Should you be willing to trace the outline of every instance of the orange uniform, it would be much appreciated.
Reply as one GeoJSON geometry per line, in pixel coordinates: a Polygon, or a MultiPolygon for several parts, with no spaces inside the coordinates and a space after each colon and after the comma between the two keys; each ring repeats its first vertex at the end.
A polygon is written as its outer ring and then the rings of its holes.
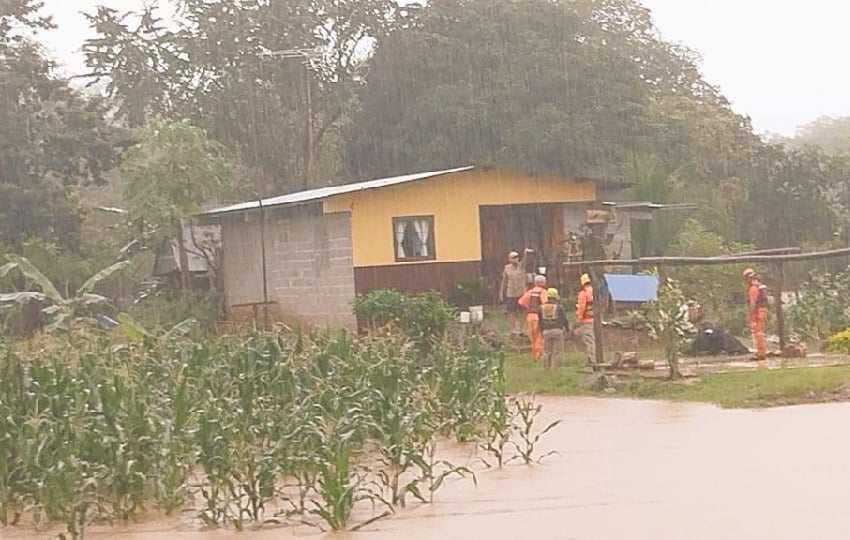
{"type": "Polygon", "coordinates": [[[532,354],[535,358],[539,358],[543,355],[544,345],[543,337],[539,327],[538,308],[543,304],[548,303],[548,295],[546,287],[535,285],[524,293],[518,300],[518,304],[526,309],[526,318],[531,346],[532,354]]]}
{"type": "Polygon", "coordinates": [[[747,322],[752,334],[757,357],[762,358],[766,356],[765,335],[767,316],[767,308],[766,293],[761,293],[764,286],[757,280],[752,280],[747,288],[746,294],[748,309],[748,313],[747,322]]]}
{"type": "Polygon", "coordinates": [[[576,312],[576,318],[579,323],[593,323],[593,289],[591,285],[585,285],[579,292],[577,297],[576,312]]]}
{"type": "Polygon", "coordinates": [[[593,313],[593,288],[589,281],[588,276],[588,282],[582,286],[577,296],[576,307],[576,319],[578,323],[576,328],[577,334],[581,339],[586,351],[588,365],[593,366],[596,370],[596,345],[593,327],[594,314],[593,313]]]}

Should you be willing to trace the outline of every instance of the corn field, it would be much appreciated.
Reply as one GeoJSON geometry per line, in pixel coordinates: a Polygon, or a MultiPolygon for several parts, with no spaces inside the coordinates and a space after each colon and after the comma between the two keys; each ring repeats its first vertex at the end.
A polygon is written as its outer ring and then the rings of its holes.
{"type": "Polygon", "coordinates": [[[325,529],[353,529],[389,514],[412,499],[428,503],[447,476],[475,477],[469,469],[436,459],[433,451],[439,436],[475,442],[493,450],[500,466],[510,425],[504,391],[503,357],[471,341],[462,347],[438,342],[425,353],[401,337],[359,338],[346,333],[270,334],[204,339],[168,336],[118,345],[101,333],[82,330],[15,344],[0,342],[0,519],[3,525],[30,523],[38,529],[61,522],[70,537],[82,537],[88,523],[125,521],[153,510],[169,513],[192,511],[206,525],[242,528],[266,523],[307,523],[325,529]],[[355,507],[368,509],[366,518],[354,512],[355,507]]]}

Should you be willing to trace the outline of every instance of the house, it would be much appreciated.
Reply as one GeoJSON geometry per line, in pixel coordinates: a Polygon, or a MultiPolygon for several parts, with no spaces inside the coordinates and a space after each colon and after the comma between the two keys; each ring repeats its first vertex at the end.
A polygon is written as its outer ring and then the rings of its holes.
{"type": "MultiPolygon", "coordinates": [[[[434,290],[449,295],[458,281],[486,278],[494,293],[509,250],[536,249],[535,267],[548,265],[567,242],[569,231],[577,231],[586,220],[589,206],[596,206],[598,181],[543,174],[534,175],[506,169],[464,167],[309,190],[260,200],[249,201],[206,211],[203,217],[221,224],[221,269],[225,304],[229,319],[255,318],[260,305],[278,319],[298,323],[356,327],[351,305],[355,295],[383,287],[412,292],[434,290]]],[[[617,183],[605,182],[607,188],[615,188],[617,183]]]]}
{"type": "MultiPolygon", "coordinates": [[[[220,253],[220,227],[216,224],[209,224],[203,225],[181,222],[181,229],[188,267],[189,288],[196,289],[206,289],[211,287],[211,280],[214,276],[220,253]]],[[[181,268],[180,243],[178,239],[166,239],[156,249],[152,273],[157,278],[167,280],[169,284],[175,288],[179,288],[181,268]]]]}

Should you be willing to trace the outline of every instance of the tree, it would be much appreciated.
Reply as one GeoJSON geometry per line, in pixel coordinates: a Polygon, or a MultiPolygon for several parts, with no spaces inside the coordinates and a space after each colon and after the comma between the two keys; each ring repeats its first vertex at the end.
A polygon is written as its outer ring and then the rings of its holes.
{"type": "Polygon", "coordinates": [[[496,164],[529,170],[614,178],[624,176],[632,153],[653,154],[659,126],[650,115],[651,100],[671,94],[717,103],[721,101],[712,88],[700,79],[692,54],[660,39],[645,8],[630,0],[589,1],[436,0],[428,3],[410,27],[398,30],[379,42],[360,96],[362,110],[353,123],[346,157],[348,169],[356,177],[372,177],[412,170],[428,170],[453,164],[496,164]]]}
{"type": "Polygon", "coordinates": [[[793,138],[779,140],[792,148],[799,149],[809,146],[815,146],[828,153],[850,153],[850,117],[836,117],[822,116],[814,121],[800,127],[793,138]]]}
{"type": "Polygon", "coordinates": [[[107,108],[103,100],[83,96],[70,88],[67,82],[53,75],[53,64],[30,37],[34,32],[52,27],[50,19],[37,15],[41,3],[30,0],[14,0],[0,3],[0,130],[0,244],[18,250],[26,238],[37,235],[70,249],[79,249],[82,212],[73,192],[74,187],[85,183],[103,181],[103,173],[116,165],[122,134],[105,122],[107,108]]]}
{"type": "Polygon", "coordinates": [[[166,4],[180,15],[172,25],[164,24],[161,12],[149,6],[137,14],[119,12],[103,6],[88,18],[98,36],[86,42],[84,50],[96,81],[108,81],[108,94],[120,101],[119,115],[136,127],[151,121],[188,118],[234,152],[260,179],[259,192],[289,190],[322,183],[315,173],[319,169],[335,172],[333,134],[346,119],[371,41],[383,37],[395,21],[414,8],[400,9],[395,0],[289,0],[283,3],[260,0],[172,0],[166,4]]]}
{"type": "Polygon", "coordinates": [[[746,220],[752,242],[760,247],[817,246],[828,244],[835,239],[838,231],[837,214],[844,207],[840,196],[846,192],[847,169],[816,149],[794,150],[786,151],[779,145],[767,145],[756,154],[753,169],[746,183],[748,201],[742,215],[746,220]],[[835,205],[830,206],[830,199],[834,199],[835,205]]]}
{"type": "Polygon", "coordinates": [[[44,328],[49,331],[65,330],[72,319],[86,315],[90,306],[108,303],[108,299],[104,296],[92,293],[96,286],[109,277],[125,269],[130,265],[130,261],[119,261],[101,270],[87,279],[72,295],[63,295],[41,271],[26,258],[16,255],[7,255],[8,262],[0,268],[0,278],[5,277],[11,270],[18,269],[36,290],[0,294],[0,306],[11,304],[26,304],[30,302],[37,302],[44,305],[40,312],[53,320],[44,328]]]}
{"type": "MultiPolygon", "coordinates": [[[[632,160],[632,171],[629,176],[636,182],[632,190],[633,197],[638,201],[646,201],[656,203],[671,203],[677,195],[678,180],[675,174],[668,174],[659,168],[654,156],[643,156],[633,155],[632,160]]],[[[632,240],[634,255],[638,257],[663,255],[666,251],[669,243],[674,239],[682,220],[680,216],[673,215],[669,212],[656,212],[651,220],[638,220],[632,224],[632,240]]]]}
{"type": "Polygon", "coordinates": [[[227,190],[230,182],[232,167],[221,145],[208,139],[202,130],[185,122],[158,125],[145,130],[138,145],[131,149],[120,169],[122,180],[126,182],[125,197],[129,207],[131,219],[156,223],[164,235],[177,238],[180,252],[181,281],[184,289],[188,284],[188,263],[182,224],[192,213],[200,211],[204,203],[218,201],[227,190]]]}
{"type": "MultiPolygon", "coordinates": [[[[741,277],[742,266],[738,263],[729,265],[685,266],[671,268],[670,274],[680,286],[680,290],[688,300],[699,302],[702,311],[708,319],[738,335],[743,330],[746,317],[745,303],[743,300],[744,288],[741,277]]],[[[709,257],[746,252],[754,249],[752,245],[729,243],[720,235],[706,229],[697,219],[689,218],[683,225],[675,242],[669,246],[667,253],[674,256],[709,257]]]]}

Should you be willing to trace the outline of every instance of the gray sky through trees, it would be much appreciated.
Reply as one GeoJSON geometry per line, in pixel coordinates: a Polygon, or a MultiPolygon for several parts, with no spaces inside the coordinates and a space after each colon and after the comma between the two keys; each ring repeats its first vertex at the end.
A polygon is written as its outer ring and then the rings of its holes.
{"type": "MultiPolygon", "coordinates": [[[[702,69],[707,81],[719,86],[724,94],[731,100],[736,111],[751,116],[757,133],[772,132],[792,136],[797,127],[821,116],[850,116],[850,70],[845,69],[843,59],[850,46],[850,0],[642,0],[652,10],[655,22],[666,39],[682,43],[698,51],[703,56],[702,69]]],[[[64,73],[77,74],[85,70],[80,46],[89,33],[80,11],[93,12],[96,5],[105,4],[119,10],[138,8],[144,0],[45,0],[45,13],[52,14],[59,28],[46,36],[48,47],[65,66],[64,73]]]]}

